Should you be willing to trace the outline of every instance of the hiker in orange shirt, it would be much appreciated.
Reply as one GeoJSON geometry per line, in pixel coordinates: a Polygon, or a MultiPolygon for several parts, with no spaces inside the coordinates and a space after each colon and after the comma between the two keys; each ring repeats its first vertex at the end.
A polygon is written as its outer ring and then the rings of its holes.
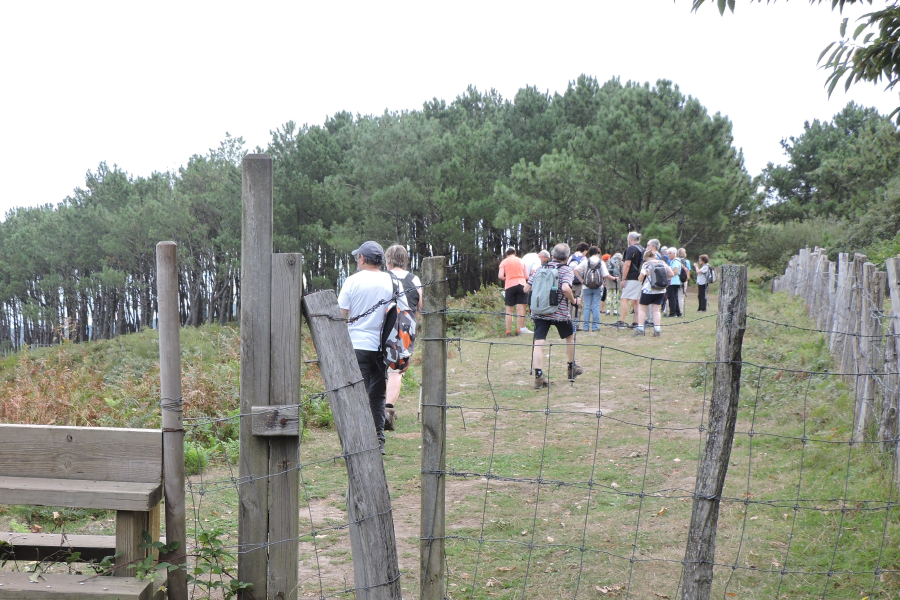
{"type": "Polygon", "coordinates": [[[505,283],[506,327],[506,337],[512,337],[511,328],[513,315],[512,308],[516,307],[517,323],[516,335],[532,332],[524,326],[525,308],[528,301],[528,297],[524,290],[526,279],[524,262],[516,254],[515,248],[507,248],[506,257],[500,264],[498,278],[505,283]]]}

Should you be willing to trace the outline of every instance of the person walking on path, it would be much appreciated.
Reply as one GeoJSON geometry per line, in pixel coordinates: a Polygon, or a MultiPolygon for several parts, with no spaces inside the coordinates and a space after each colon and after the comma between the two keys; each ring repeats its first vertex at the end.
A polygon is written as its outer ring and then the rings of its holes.
{"type": "Polygon", "coordinates": [[[555,312],[546,316],[534,315],[535,330],[534,335],[533,365],[535,365],[535,390],[549,386],[549,379],[545,375],[542,348],[545,342],[551,326],[555,326],[560,338],[566,341],[567,376],[571,380],[583,373],[583,368],[575,363],[574,356],[575,351],[574,340],[575,329],[571,316],[569,306],[577,304],[578,300],[573,295],[571,286],[574,279],[574,270],[566,264],[569,254],[569,245],[562,243],[553,247],[552,260],[536,271],[532,273],[525,287],[525,292],[530,293],[534,288],[534,294],[540,293],[543,287],[539,281],[536,285],[536,279],[553,276],[550,270],[555,270],[558,281],[558,290],[561,294],[553,292],[557,297],[549,302],[557,301],[555,312]]]}
{"type": "Polygon", "coordinates": [[[699,303],[698,312],[707,312],[707,291],[709,280],[710,267],[708,255],[702,253],[699,257],[695,267],[697,274],[698,301],[699,303]]]}
{"type": "Polygon", "coordinates": [[[676,256],[676,248],[668,248],[669,267],[673,274],[670,279],[667,291],[667,298],[669,310],[667,317],[681,317],[683,316],[680,310],[679,298],[679,294],[681,290],[681,281],[680,277],[681,267],[681,263],[676,256]]]}
{"type": "Polygon", "coordinates": [[[682,288],[680,296],[679,312],[683,315],[685,314],[685,305],[687,292],[692,266],[691,262],[687,257],[686,248],[679,248],[677,252],[677,257],[681,262],[683,267],[682,272],[682,288]]]}
{"type": "MultiPolygon", "coordinates": [[[[393,245],[385,251],[386,266],[390,272],[394,274],[399,281],[399,292],[401,296],[405,297],[407,304],[414,313],[415,318],[421,312],[423,300],[419,289],[422,285],[419,277],[407,270],[409,259],[407,250],[402,245],[393,245]]],[[[396,406],[399,399],[405,369],[400,371],[388,367],[387,374],[385,413],[384,430],[393,431],[396,418],[396,406]]],[[[414,351],[414,346],[410,346],[410,352],[414,351]]]]}
{"type": "MultiPolygon", "coordinates": [[[[641,234],[637,232],[630,232],[627,237],[628,247],[623,257],[622,273],[619,280],[622,282],[619,312],[619,321],[615,324],[620,327],[626,325],[624,321],[630,307],[634,311],[636,320],[638,303],[641,292],[641,286],[638,280],[643,260],[644,249],[640,244],[641,234]]],[[[631,327],[636,326],[632,323],[631,327]]]]}
{"type": "Polygon", "coordinates": [[[504,294],[506,309],[506,337],[512,336],[511,330],[514,308],[516,312],[516,326],[515,335],[532,332],[525,327],[525,310],[528,299],[524,289],[527,279],[525,266],[523,260],[517,257],[515,249],[509,247],[506,252],[506,258],[500,263],[498,277],[506,285],[504,294]]]}
{"type": "Polygon", "coordinates": [[[605,296],[605,284],[607,280],[613,279],[609,273],[605,263],[601,257],[601,249],[596,246],[590,246],[587,252],[587,258],[580,263],[576,269],[576,276],[581,278],[584,283],[582,294],[582,324],[582,330],[595,332],[599,330],[602,300],[605,296]]]}
{"type": "Polygon", "coordinates": [[[654,328],[653,337],[661,337],[661,306],[666,295],[667,287],[653,287],[653,274],[654,268],[665,267],[666,271],[665,281],[670,278],[675,272],[659,258],[653,250],[647,250],[644,256],[644,261],[639,279],[642,287],[637,324],[633,337],[644,336],[645,332],[645,323],[648,307],[651,311],[654,328]]]}
{"type": "MultiPolygon", "coordinates": [[[[385,313],[384,309],[369,311],[380,302],[389,302],[394,294],[392,276],[380,270],[385,261],[384,251],[377,242],[368,241],[352,252],[357,264],[357,271],[344,282],[338,297],[338,304],[344,318],[348,319],[348,329],[358,364],[368,396],[376,434],[381,453],[385,455],[385,442],[384,427],[386,392],[386,367],[381,346],[381,336],[385,313]]],[[[404,294],[398,294],[397,305],[402,310],[409,310],[404,294]]]]}

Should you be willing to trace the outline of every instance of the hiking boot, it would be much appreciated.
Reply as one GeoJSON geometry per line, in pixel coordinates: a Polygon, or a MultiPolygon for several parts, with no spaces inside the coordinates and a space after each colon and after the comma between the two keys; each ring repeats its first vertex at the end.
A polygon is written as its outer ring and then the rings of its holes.
{"type": "Polygon", "coordinates": [[[617,321],[614,326],[618,329],[625,328],[628,326],[622,321],[617,321]]]}
{"type": "Polygon", "coordinates": [[[513,337],[513,334],[509,331],[506,332],[506,337],[513,337]]]}
{"type": "Polygon", "coordinates": [[[386,455],[385,442],[384,440],[379,440],[379,446],[381,455],[384,456],[386,455]]]}
{"type": "Polygon", "coordinates": [[[384,430],[389,431],[394,431],[395,429],[394,423],[396,418],[396,413],[393,407],[389,407],[385,409],[385,413],[384,430]]]}
{"type": "Polygon", "coordinates": [[[581,366],[576,363],[572,363],[574,364],[569,365],[567,369],[567,374],[569,379],[573,380],[579,375],[583,374],[584,370],[582,366],[581,366]]]}
{"type": "Polygon", "coordinates": [[[541,389],[545,387],[549,387],[549,382],[546,377],[546,376],[535,377],[534,389],[541,389]]]}
{"type": "Polygon", "coordinates": [[[635,328],[632,334],[633,337],[643,337],[645,334],[645,329],[635,328]]]}
{"type": "Polygon", "coordinates": [[[655,330],[654,329],[653,336],[654,337],[660,337],[661,335],[661,331],[655,330]]]}

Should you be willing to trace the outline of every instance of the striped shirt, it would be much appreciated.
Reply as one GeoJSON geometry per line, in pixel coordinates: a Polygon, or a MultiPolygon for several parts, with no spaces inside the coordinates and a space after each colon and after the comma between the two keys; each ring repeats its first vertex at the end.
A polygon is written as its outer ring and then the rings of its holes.
{"type": "MultiPolygon", "coordinates": [[[[568,302],[563,292],[563,283],[568,284],[571,289],[574,279],[574,269],[557,261],[551,261],[545,266],[557,266],[559,279],[558,304],[556,312],[551,315],[536,315],[532,318],[556,321],[566,321],[571,320],[568,302]]],[[[531,273],[528,279],[528,285],[533,286],[533,281],[536,274],[541,268],[537,268],[531,273]]]]}

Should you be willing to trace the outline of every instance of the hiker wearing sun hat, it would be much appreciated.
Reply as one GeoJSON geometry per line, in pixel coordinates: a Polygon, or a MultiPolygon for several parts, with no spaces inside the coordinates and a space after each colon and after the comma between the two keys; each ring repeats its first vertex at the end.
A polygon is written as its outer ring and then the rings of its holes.
{"type": "MultiPolygon", "coordinates": [[[[357,272],[346,279],[340,291],[338,302],[343,316],[349,320],[348,329],[356,357],[366,388],[381,453],[385,455],[385,440],[384,429],[387,371],[381,348],[381,335],[385,314],[385,309],[369,311],[380,302],[389,302],[394,294],[392,277],[381,269],[386,259],[381,245],[374,241],[367,241],[351,253],[356,260],[357,272]]],[[[398,307],[408,311],[404,294],[399,294],[397,301],[398,307]]]]}

